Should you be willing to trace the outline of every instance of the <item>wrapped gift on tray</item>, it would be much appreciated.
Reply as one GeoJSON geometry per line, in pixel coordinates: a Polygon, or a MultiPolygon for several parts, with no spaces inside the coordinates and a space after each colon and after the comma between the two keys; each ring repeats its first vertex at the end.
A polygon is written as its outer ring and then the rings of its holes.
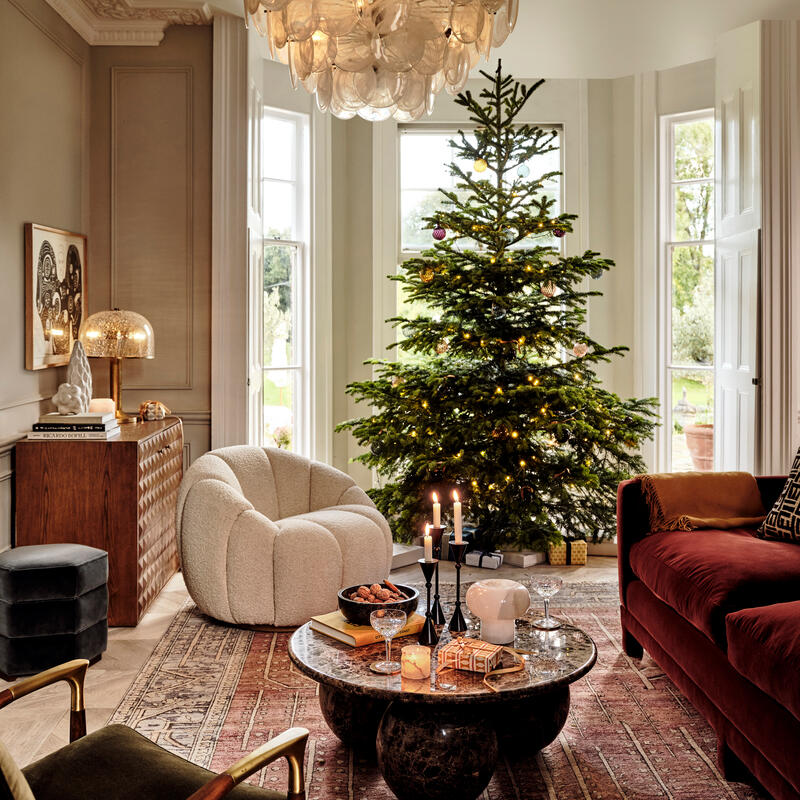
{"type": "Polygon", "coordinates": [[[503,647],[476,639],[461,637],[443,646],[438,652],[438,663],[439,669],[450,668],[484,673],[488,673],[498,666],[502,657],[503,647]]]}
{"type": "Polygon", "coordinates": [[[465,560],[467,565],[485,568],[496,569],[503,564],[503,554],[498,551],[475,551],[467,553],[465,560]]]}

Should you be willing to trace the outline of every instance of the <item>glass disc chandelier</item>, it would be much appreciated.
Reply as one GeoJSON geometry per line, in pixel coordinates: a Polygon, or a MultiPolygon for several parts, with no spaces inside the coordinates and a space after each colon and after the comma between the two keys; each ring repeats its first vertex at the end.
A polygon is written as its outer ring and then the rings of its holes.
{"type": "Polygon", "coordinates": [[[488,60],[491,48],[502,44],[516,24],[520,0],[245,0],[245,18],[249,16],[258,32],[268,40],[272,57],[288,64],[293,87],[301,84],[316,96],[318,107],[344,119],[358,115],[373,122],[393,117],[399,121],[411,121],[431,112],[436,95],[443,89],[454,95],[463,89],[471,69],[483,55],[488,60]]]}

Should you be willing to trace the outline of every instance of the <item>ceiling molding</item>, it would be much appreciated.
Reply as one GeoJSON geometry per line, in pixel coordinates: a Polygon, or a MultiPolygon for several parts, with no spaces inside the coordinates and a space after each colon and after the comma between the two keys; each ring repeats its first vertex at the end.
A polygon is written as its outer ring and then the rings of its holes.
{"type": "Polygon", "coordinates": [[[169,25],[205,25],[210,23],[213,13],[207,3],[199,4],[190,0],[47,0],[50,6],[90,45],[157,46],[163,38],[165,30],[169,25]]]}

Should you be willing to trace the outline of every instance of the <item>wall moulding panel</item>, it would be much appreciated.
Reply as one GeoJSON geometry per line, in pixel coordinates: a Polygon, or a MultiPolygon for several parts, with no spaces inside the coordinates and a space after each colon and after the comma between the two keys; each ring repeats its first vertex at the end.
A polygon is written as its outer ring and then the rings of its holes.
{"type": "Polygon", "coordinates": [[[111,304],[143,313],[155,328],[157,353],[160,342],[169,348],[170,358],[126,363],[126,387],[132,389],[192,389],[193,254],[193,76],[192,67],[121,67],[112,67],[111,96],[111,304]]]}

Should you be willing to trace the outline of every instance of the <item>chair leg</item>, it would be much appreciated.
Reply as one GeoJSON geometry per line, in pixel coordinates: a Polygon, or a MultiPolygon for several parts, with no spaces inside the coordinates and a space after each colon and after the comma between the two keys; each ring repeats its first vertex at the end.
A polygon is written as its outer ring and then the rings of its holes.
{"type": "Polygon", "coordinates": [[[633,659],[640,659],[643,657],[644,651],[643,647],[623,625],[622,630],[622,645],[624,653],[633,659]]]}

